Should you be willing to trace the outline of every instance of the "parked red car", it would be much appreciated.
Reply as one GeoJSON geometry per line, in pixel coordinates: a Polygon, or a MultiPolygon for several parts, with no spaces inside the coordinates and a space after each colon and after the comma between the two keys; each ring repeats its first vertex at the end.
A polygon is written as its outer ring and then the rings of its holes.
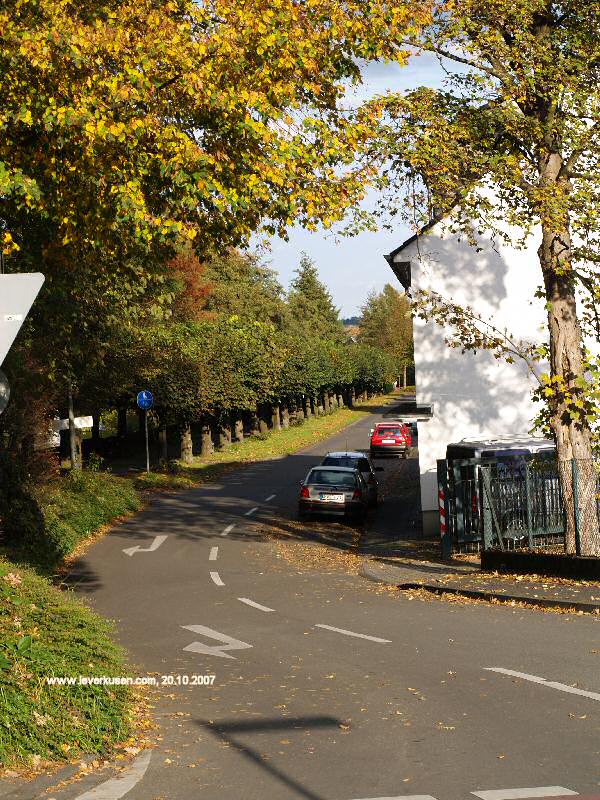
{"type": "Polygon", "coordinates": [[[371,456],[382,455],[398,455],[404,458],[408,456],[408,451],[412,444],[412,438],[410,430],[405,423],[397,422],[390,422],[388,423],[378,423],[371,432],[370,449],[371,456]]]}

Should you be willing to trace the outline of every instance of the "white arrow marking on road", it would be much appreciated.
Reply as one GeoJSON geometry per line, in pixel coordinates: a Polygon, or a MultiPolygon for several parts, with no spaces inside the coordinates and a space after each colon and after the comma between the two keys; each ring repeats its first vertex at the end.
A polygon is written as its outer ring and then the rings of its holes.
{"type": "Polygon", "coordinates": [[[246,649],[254,647],[253,646],[222,633],[213,630],[205,626],[200,625],[180,626],[185,629],[202,635],[210,639],[214,639],[224,643],[217,646],[206,645],[200,642],[194,642],[183,648],[186,651],[221,657],[226,658],[235,659],[235,657],[230,655],[225,651],[246,649]]]}
{"type": "Polygon", "coordinates": [[[218,546],[213,546],[215,547],[211,547],[209,558],[210,561],[214,561],[217,560],[218,554],[218,546]]]}
{"type": "Polygon", "coordinates": [[[391,640],[388,640],[380,638],[354,632],[344,629],[342,629],[327,625],[323,624],[316,624],[315,627],[321,628],[353,637],[361,638],[379,643],[391,643],[391,640]]]}
{"type": "Polygon", "coordinates": [[[245,515],[248,516],[252,515],[252,514],[258,510],[258,507],[254,507],[249,510],[250,511],[245,512],[245,515]]]}
{"type": "Polygon", "coordinates": [[[549,681],[545,678],[502,668],[483,668],[488,671],[492,671],[514,677],[516,677],[564,692],[581,696],[600,701],[600,693],[591,692],[567,685],[562,683],[549,681]]]}
{"type": "Polygon", "coordinates": [[[211,571],[210,574],[211,578],[216,585],[219,586],[223,586],[225,585],[217,571],[211,571]]]}
{"type": "Polygon", "coordinates": [[[265,501],[265,502],[269,502],[275,498],[276,496],[276,494],[272,494],[266,498],[265,501]]]}
{"type": "Polygon", "coordinates": [[[132,763],[130,767],[126,768],[121,775],[107,781],[81,795],[77,796],[76,800],[118,800],[130,791],[144,776],[150,762],[152,751],[146,751],[132,763]]]}
{"type": "Polygon", "coordinates": [[[235,526],[235,524],[229,524],[220,535],[223,536],[225,536],[233,530],[235,526]]]}
{"type": "Polygon", "coordinates": [[[272,612],[275,610],[255,602],[250,599],[246,598],[239,598],[237,599],[247,605],[265,612],[272,612]]]}
{"type": "Polygon", "coordinates": [[[537,787],[493,790],[470,793],[483,800],[525,800],[529,798],[534,798],[557,797],[569,795],[577,795],[577,792],[558,786],[547,786],[545,787],[537,787]]]}
{"type": "Polygon", "coordinates": [[[123,552],[132,557],[136,552],[152,552],[157,550],[168,537],[168,535],[157,535],[151,545],[147,548],[143,548],[138,545],[130,548],[123,549],[123,552]]]}

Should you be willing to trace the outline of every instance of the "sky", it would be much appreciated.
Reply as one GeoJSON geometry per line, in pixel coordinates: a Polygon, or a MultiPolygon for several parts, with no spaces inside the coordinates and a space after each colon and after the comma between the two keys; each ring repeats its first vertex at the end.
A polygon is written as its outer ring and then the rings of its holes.
{"type": "MultiPolygon", "coordinates": [[[[399,222],[396,231],[382,230],[375,232],[366,232],[353,237],[340,237],[331,232],[322,230],[310,232],[296,226],[289,229],[289,241],[274,238],[270,240],[270,252],[265,257],[269,264],[279,275],[281,283],[287,289],[300,260],[301,253],[305,252],[317,265],[321,280],[328,288],[343,319],[358,314],[370,290],[380,291],[386,283],[399,286],[383,256],[395,248],[411,235],[408,227],[399,222]]],[[[397,64],[370,63],[363,70],[364,85],[351,96],[357,101],[363,101],[373,95],[383,93],[387,90],[400,91],[423,86],[439,87],[445,75],[436,58],[424,55],[410,60],[407,66],[401,67],[397,64]]],[[[372,194],[366,201],[373,204],[377,198],[372,194]]]]}

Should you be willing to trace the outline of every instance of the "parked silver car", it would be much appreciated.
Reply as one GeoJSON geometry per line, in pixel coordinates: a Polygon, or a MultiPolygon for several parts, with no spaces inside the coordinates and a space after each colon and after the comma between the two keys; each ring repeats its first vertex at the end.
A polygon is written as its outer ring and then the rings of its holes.
{"type": "Polygon", "coordinates": [[[311,514],[322,514],[338,516],[352,516],[362,521],[366,515],[369,503],[369,494],[368,487],[359,470],[353,468],[329,466],[316,466],[311,469],[301,484],[298,511],[299,519],[311,514]]]}
{"type": "Polygon", "coordinates": [[[369,501],[371,505],[377,505],[379,497],[379,491],[378,482],[375,473],[383,471],[383,467],[375,467],[370,458],[363,452],[357,451],[329,452],[321,462],[323,466],[330,466],[349,467],[359,470],[368,487],[369,495],[369,501]]]}

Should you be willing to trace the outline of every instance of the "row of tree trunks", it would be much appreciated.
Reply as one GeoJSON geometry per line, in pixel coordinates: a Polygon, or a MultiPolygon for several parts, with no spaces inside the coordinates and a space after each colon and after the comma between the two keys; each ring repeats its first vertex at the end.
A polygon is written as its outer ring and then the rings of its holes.
{"type": "MultiPolygon", "coordinates": [[[[211,455],[216,448],[225,449],[235,442],[242,442],[246,436],[266,434],[270,430],[282,430],[312,417],[330,413],[337,408],[351,406],[360,401],[361,395],[357,396],[353,388],[345,392],[339,391],[324,392],[316,397],[303,397],[291,398],[286,401],[259,405],[255,411],[226,413],[216,420],[211,417],[206,417],[199,426],[199,455],[205,457],[211,455]]],[[[193,463],[194,447],[192,433],[192,427],[189,423],[179,427],[179,442],[180,458],[183,463],[189,464],[193,463]]],[[[158,441],[159,461],[163,464],[169,460],[167,427],[163,425],[158,431],[158,441]]],[[[120,437],[127,436],[127,409],[117,409],[117,432],[120,437]]],[[[95,417],[95,437],[99,440],[98,418],[95,417]]]]}

